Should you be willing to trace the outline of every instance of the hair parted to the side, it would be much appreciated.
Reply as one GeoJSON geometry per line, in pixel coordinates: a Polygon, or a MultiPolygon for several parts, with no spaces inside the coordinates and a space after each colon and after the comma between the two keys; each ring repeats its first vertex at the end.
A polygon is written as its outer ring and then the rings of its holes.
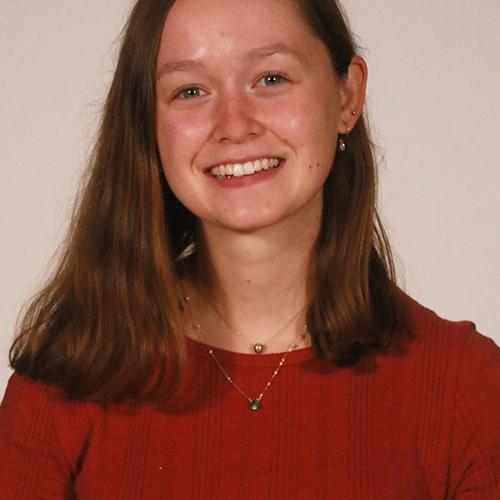
{"type": "MultiPolygon", "coordinates": [[[[116,72],[105,106],[100,133],[92,160],[89,180],[77,207],[58,270],[26,311],[10,354],[11,365],[19,373],[32,379],[63,388],[69,398],[99,402],[134,400],[140,402],[159,402],[168,399],[176,391],[182,376],[185,359],[185,349],[179,309],[179,274],[190,270],[178,258],[188,244],[195,242],[197,219],[173,195],[164,177],[156,143],[156,62],[164,22],[174,0],[138,0],[127,23],[116,72]]],[[[375,209],[376,171],[372,148],[362,115],[346,141],[346,151],[338,153],[324,188],[323,222],[310,265],[309,288],[311,304],[306,318],[316,354],[341,366],[355,364],[364,353],[390,348],[406,325],[403,305],[395,283],[389,247],[375,209]]],[[[336,0],[296,0],[304,19],[329,50],[335,72],[343,76],[356,52],[354,42],[336,0]]]]}

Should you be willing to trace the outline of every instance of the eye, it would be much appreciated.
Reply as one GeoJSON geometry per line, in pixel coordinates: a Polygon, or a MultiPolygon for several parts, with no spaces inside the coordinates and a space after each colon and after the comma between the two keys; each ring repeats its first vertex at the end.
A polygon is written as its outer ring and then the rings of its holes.
{"type": "Polygon", "coordinates": [[[276,86],[288,80],[282,76],[282,75],[274,73],[270,73],[266,74],[259,80],[259,84],[265,86],[276,86]]]}
{"type": "Polygon", "coordinates": [[[192,99],[206,94],[206,92],[201,89],[197,87],[191,86],[187,86],[179,89],[174,93],[173,98],[174,99],[192,99]]]}

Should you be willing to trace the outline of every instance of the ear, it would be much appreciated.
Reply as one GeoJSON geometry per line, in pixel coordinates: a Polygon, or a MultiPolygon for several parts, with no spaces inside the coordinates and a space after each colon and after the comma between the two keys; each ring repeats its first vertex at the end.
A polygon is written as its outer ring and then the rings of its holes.
{"type": "Polygon", "coordinates": [[[354,56],[349,66],[347,75],[343,79],[341,86],[341,111],[339,129],[339,134],[348,134],[354,127],[362,112],[365,99],[367,76],[367,66],[364,60],[358,56],[354,56]]]}

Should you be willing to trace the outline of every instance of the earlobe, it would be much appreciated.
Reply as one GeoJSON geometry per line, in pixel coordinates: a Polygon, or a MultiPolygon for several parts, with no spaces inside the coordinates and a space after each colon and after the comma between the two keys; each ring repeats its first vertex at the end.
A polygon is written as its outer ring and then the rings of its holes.
{"type": "Polygon", "coordinates": [[[360,56],[355,56],[352,60],[342,84],[341,95],[341,114],[339,128],[339,134],[348,134],[354,127],[362,112],[365,99],[367,76],[367,66],[364,60],[360,56]]]}

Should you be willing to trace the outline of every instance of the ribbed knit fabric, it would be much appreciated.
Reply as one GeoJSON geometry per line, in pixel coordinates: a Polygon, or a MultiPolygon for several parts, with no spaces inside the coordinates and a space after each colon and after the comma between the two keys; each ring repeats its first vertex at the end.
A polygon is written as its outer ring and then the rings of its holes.
{"type": "MultiPolygon", "coordinates": [[[[13,375],[0,410],[0,499],[77,499],[274,500],[351,500],[500,499],[500,351],[492,341],[476,333],[472,324],[446,322],[420,306],[412,304],[417,339],[407,344],[405,351],[368,358],[353,369],[337,369],[328,362],[316,360],[309,348],[292,352],[263,399],[261,411],[250,412],[247,401],[226,380],[203,345],[189,341],[189,368],[182,388],[173,401],[162,408],[127,405],[101,405],[66,401],[61,391],[13,375]]],[[[261,392],[282,356],[278,355],[242,355],[216,350],[216,355],[236,383],[253,398],[261,392]]]]}

